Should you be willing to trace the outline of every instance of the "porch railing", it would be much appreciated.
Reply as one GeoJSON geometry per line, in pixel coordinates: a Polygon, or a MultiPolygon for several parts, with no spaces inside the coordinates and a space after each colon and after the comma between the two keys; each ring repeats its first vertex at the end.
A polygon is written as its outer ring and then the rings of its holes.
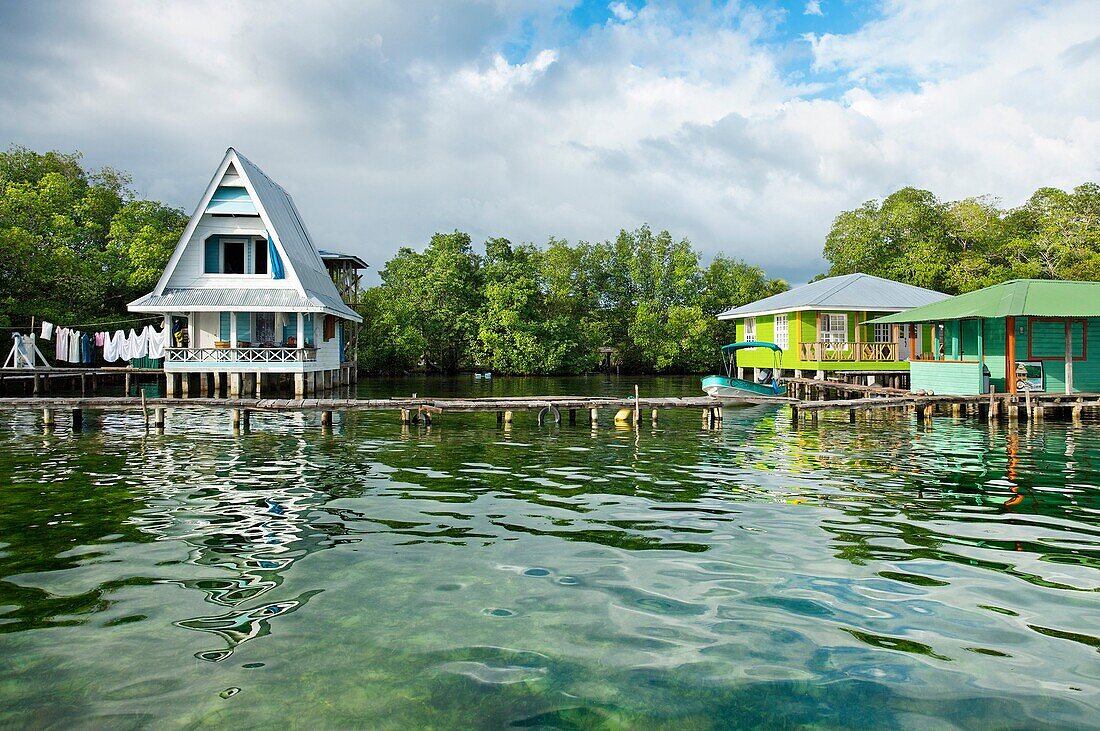
{"type": "Polygon", "coordinates": [[[799,360],[806,362],[892,362],[898,360],[899,349],[897,343],[879,342],[811,342],[799,344],[799,360]]]}
{"type": "Polygon", "coordinates": [[[220,363],[291,363],[312,362],[316,360],[316,348],[296,348],[278,347],[256,348],[165,348],[166,363],[193,363],[197,364],[220,363]]]}

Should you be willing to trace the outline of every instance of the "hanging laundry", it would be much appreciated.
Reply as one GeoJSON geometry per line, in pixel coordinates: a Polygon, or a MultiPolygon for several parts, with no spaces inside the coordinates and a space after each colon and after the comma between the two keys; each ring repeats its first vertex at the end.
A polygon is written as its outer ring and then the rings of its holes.
{"type": "Polygon", "coordinates": [[[51,338],[54,327],[54,324],[47,321],[43,320],[41,330],[41,338],[47,340],[51,338]]]}
{"type": "Polygon", "coordinates": [[[153,359],[159,359],[165,357],[165,349],[167,345],[168,335],[166,328],[158,331],[150,327],[148,339],[148,356],[153,359]]]}
{"type": "Polygon", "coordinates": [[[55,344],[55,358],[57,362],[67,362],[68,358],[68,348],[69,342],[68,333],[68,329],[63,327],[57,329],[57,336],[55,344]]]}
{"type": "Polygon", "coordinates": [[[107,333],[101,331],[95,333],[94,340],[94,344],[98,347],[102,347],[104,343],[105,337],[107,333]]]}
{"type": "Polygon", "coordinates": [[[80,363],[80,332],[75,330],[69,330],[68,357],[68,362],[73,363],[80,363]]]}
{"type": "Polygon", "coordinates": [[[116,362],[120,357],[120,352],[125,342],[125,336],[121,330],[117,330],[113,335],[109,335],[104,338],[103,353],[104,360],[109,363],[116,362]]]}
{"type": "Polygon", "coordinates": [[[93,344],[93,336],[88,333],[83,333],[81,336],[81,363],[88,365],[93,362],[93,352],[92,348],[93,344]]]}
{"type": "Polygon", "coordinates": [[[148,352],[148,336],[150,327],[146,326],[140,333],[136,333],[132,328],[130,334],[129,359],[131,360],[146,357],[148,352]]]}

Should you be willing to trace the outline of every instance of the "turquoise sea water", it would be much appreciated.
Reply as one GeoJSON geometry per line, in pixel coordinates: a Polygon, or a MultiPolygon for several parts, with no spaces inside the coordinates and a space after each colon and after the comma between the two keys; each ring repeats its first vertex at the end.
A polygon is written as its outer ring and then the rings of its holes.
{"type": "MultiPolygon", "coordinates": [[[[697,412],[662,413],[659,425],[617,431],[610,423],[537,426],[534,414],[520,414],[507,432],[490,415],[443,415],[429,428],[401,429],[394,413],[337,415],[333,434],[321,434],[317,416],[257,414],[249,434],[233,434],[225,412],[173,409],[165,434],[145,433],[139,413],[88,413],[85,431],[42,433],[37,412],[2,414],[0,441],[0,727],[467,728],[1077,728],[1100,727],[1100,426],[1052,421],[1016,428],[937,416],[930,429],[907,417],[881,415],[849,424],[845,413],[794,429],[784,408],[728,409],[722,428],[706,431],[697,412]]],[[[362,394],[630,393],[633,379],[473,380],[364,381],[362,394]]],[[[642,393],[696,393],[697,379],[641,380],[642,393]]]]}

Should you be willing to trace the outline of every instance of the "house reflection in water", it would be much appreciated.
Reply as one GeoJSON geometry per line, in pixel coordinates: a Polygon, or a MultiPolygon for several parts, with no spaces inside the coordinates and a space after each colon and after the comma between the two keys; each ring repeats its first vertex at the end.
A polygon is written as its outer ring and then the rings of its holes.
{"type": "Polygon", "coordinates": [[[335,545],[327,534],[308,523],[308,515],[326,502],[330,496],[304,486],[317,483],[306,472],[311,469],[301,442],[295,452],[281,451],[276,464],[258,464],[252,455],[246,465],[239,445],[222,445],[196,444],[190,455],[181,456],[177,449],[165,449],[166,473],[175,478],[148,499],[147,507],[132,517],[132,523],[163,540],[182,541],[194,548],[188,563],[216,568],[236,576],[164,581],[204,592],[209,602],[226,611],[176,621],[176,626],[218,635],[227,646],[195,653],[198,658],[216,663],[229,657],[241,643],[270,634],[272,620],[302,608],[319,590],[310,590],[289,598],[274,598],[256,603],[283,584],[286,573],[298,559],[335,545]],[[193,487],[181,483],[201,475],[212,475],[193,487]]]}

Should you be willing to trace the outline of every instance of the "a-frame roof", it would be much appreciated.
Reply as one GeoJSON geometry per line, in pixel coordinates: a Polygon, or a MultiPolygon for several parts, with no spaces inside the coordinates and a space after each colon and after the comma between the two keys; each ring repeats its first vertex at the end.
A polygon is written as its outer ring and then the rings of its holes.
{"type": "MultiPolygon", "coordinates": [[[[233,148],[229,148],[191,218],[167,266],[152,293],[132,302],[130,308],[142,311],[155,311],[159,307],[173,305],[177,307],[189,298],[189,290],[169,290],[168,283],[215,192],[230,166],[234,168],[252,200],[263,223],[283,261],[287,282],[293,284],[305,309],[318,309],[359,322],[363,319],[342,300],[290,195],[252,162],[233,148]]],[[[238,288],[236,292],[249,292],[238,288]]]]}
{"type": "Polygon", "coordinates": [[[721,313],[718,319],[730,319],[804,310],[887,311],[901,311],[946,299],[949,295],[923,288],[863,273],[856,273],[822,279],[721,313]]]}

